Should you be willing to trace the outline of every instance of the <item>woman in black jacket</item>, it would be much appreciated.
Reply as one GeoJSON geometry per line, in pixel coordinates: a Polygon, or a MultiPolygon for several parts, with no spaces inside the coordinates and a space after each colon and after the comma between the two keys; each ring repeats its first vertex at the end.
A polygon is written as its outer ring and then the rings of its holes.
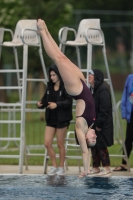
{"type": "Polygon", "coordinates": [[[112,108],[111,95],[109,89],[107,85],[104,81],[104,77],[103,73],[99,70],[97,69],[93,69],[95,70],[90,70],[89,73],[88,81],[91,85],[90,89],[92,92],[95,104],[96,118],[94,125],[96,127],[94,127],[97,137],[97,141],[95,147],[92,147],[91,151],[92,151],[93,168],[91,172],[91,174],[96,174],[100,176],[103,176],[111,174],[110,167],[110,160],[108,151],[107,147],[113,145],[113,125],[112,108]],[[100,163],[102,163],[103,168],[100,172],[100,163]]]}
{"type": "Polygon", "coordinates": [[[37,103],[38,108],[42,108],[40,109],[46,108],[45,116],[46,118],[46,124],[44,140],[44,144],[48,151],[53,166],[48,174],[49,175],[56,175],[54,174],[62,175],[66,172],[64,170],[65,152],[65,148],[64,144],[65,142],[66,132],[71,120],[72,120],[72,98],[66,91],[62,80],[57,68],[55,64],[52,64],[49,70],[49,80],[51,80],[47,83],[47,87],[44,95],[42,99],[39,101],[37,103]],[[55,152],[52,146],[53,139],[55,135],[56,133],[57,139],[57,144],[59,149],[60,161],[60,167],[57,167],[56,157],[55,152]]]}

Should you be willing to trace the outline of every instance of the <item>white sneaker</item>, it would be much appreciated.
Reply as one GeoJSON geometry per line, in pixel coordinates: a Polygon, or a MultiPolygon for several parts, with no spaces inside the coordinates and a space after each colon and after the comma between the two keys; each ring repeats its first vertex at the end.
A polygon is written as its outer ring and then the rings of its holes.
{"type": "Polygon", "coordinates": [[[51,167],[51,170],[47,173],[49,176],[56,175],[56,174],[58,170],[59,169],[55,167],[51,167]]]}
{"type": "Polygon", "coordinates": [[[62,176],[65,174],[65,171],[63,167],[58,167],[56,174],[62,176]]]}

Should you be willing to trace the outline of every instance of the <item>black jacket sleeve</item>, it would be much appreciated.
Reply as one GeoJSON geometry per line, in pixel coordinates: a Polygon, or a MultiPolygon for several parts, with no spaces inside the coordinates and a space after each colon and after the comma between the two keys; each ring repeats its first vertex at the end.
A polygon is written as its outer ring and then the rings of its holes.
{"type": "Polygon", "coordinates": [[[102,128],[103,123],[105,122],[109,114],[110,110],[110,106],[111,102],[110,95],[109,91],[107,89],[103,89],[99,94],[98,101],[99,109],[97,111],[95,124],[98,128],[102,128]]]}
{"type": "Polygon", "coordinates": [[[62,108],[62,109],[66,109],[72,105],[72,97],[65,90],[63,90],[63,99],[61,100],[59,99],[59,100],[58,99],[56,103],[57,104],[57,108],[62,108]],[[63,100],[64,99],[64,100],[63,100]]]}
{"type": "Polygon", "coordinates": [[[40,107],[36,106],[40,109],[45,109],[43,108],[47,107],[48,103],[48,94],[49,96],[48,91],[48,87],[47,87],[45,92],[41,100],[40,100],[43,105],[40,107]]]}

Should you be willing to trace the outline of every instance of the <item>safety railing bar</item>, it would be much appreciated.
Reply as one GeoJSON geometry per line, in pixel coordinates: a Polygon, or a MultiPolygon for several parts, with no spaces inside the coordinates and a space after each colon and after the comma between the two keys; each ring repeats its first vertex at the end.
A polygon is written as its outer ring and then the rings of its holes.
{"type": "Polygon", "coordinates": [[[14,141],[20,141],[20,138],[13,137],[15,138],[7,137],[0,137],[0,141],[9,141],[7,140],[14,141]]]}
{"type": "Polygon", "coordinates": [[[21,156],[17,155],[0,155],[0,158],[17,158],[17,159],[21,156]]]}
{"type": "MultiPolygon", "coordinates": [[[[13,109],[15,108],[11,109],[5,109],[7,108],[3,109],[0,109],[0,111],[7,112],[7,111],[14,112],[20,112],[21,111],[21,107],[20,109],[13,109]]],[[[38,109],[25,109],[25,112],[44,112],[46,110],[40,109],[41,110],[38,109]]]]}
{"type": "Polygon", "coordinates": [[[44,145],[26,145],[27,148],[34,148],[34,147],[38,148],[42,147],[45,148],[44,145]]]}
{"type": "Polygon", "coordinates": [[[44,158],[44,154],[38,154],[40,153],[36,154],[34,153],[30,154],[32,153],[27,153],[26,156],[43,156],[44,158]]]}
{"type": "Polygon", "coordinates": [[[15,103],[8,103],[0,102],[0,106],[21,106],[21,103],[17,103],[19,102],[15,103]]]}
{"type": "Polygon", "coordinates": [[[21,124],[21,121],[19,120],[2,120],[1,119],[0,124],[10,124],[8,123],[12,124],[16,123],[17,124],[21,124]]]}
{"type": "Polygon", "coordinates": [[[109,154],[109,156],[114,157],[123,157],[123,158],[127,156],[123,155],[119,155],[113,154],[109,154]]]}
{"type": "Polygon", "coordinates": [[[17,89],[22,89],[24,87],[20,86],[1,86],[0,89],[8,89],[12,90],[17,89]]]}
{"type": "Polygon", "coordinates": [[[23,70],[21,69],[12,69],[8,70],[8,69],[3,70],[4,69],[0,70],[0,73],[10,73],[23,72],[23,70]]]}

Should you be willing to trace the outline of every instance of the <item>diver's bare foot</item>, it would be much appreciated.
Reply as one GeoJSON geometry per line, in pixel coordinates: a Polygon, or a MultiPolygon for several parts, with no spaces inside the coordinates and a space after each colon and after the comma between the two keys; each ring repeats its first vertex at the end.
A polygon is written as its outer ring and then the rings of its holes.
{"type": "Polygon", "coordinates": [[[48,30],[46,25],[44,21],[40,19],[38,19],[37,24],[37,28],[40,34],[42,30],[43,32],[45,30],[47,34],[48,32],[48,30]]]}

